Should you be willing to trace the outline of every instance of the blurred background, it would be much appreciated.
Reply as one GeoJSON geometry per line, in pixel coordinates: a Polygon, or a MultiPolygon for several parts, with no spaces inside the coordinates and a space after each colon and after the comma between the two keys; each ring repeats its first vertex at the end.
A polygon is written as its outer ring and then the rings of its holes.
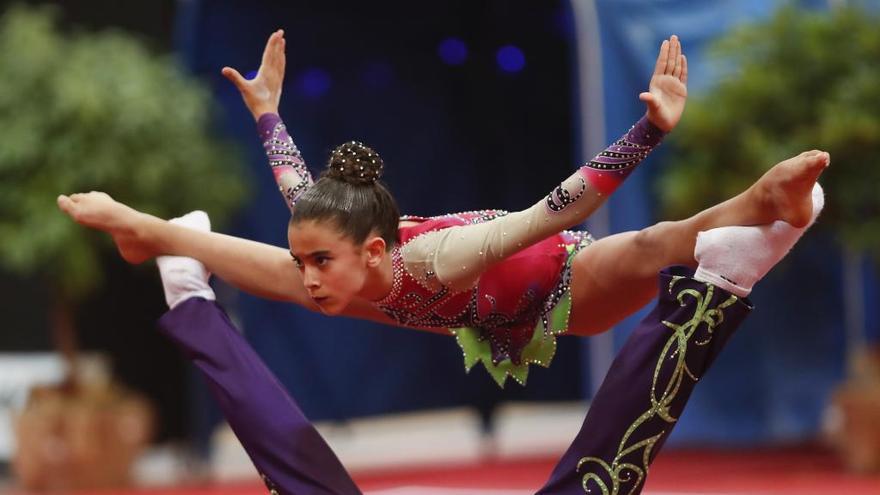
{"type": "MultiPolygon", "coordinates": [[[[586,225],[597,237],[686,216],[742,190],[775,162],[813,147],[832,152],[832,166],[822,178],[828,197],[824,215],[794,250],[752,293],[756,309],[698,388],[649,479],[648,489],[686,488],[748,493],[826,493],[829,482],[846,493],[880,493],[880,312],[877,262],[880,240],[880,1],[683,0],[455,1],[437,3],[162,0],[121,4],[104,0],[0,2],[0,299],[7,321],[0,335],[0,473],[10,491],[129,489],[144,485],[165,487],[158,493],[212,492],[261,493],[255,472],[225,426],[200,377],[154,329],[165,306],[154,262],[132,268],[117,256],[108,238],[75,226],[54,207],[56,194],[97,190],[160,217],[175,216],[196,208],[210,212],[216,230],[284,247],[288,215],[265,162],[252,118],[219,69],[226,64],[246,73],[257,69],[266,38],[277,27],[287,32],[287,68],[281,114],[313,174],[323,169],[330,149],[355,138],[377,149],[386,163],[385,177],[405,214],[427,215],[488,208],[519,209],[529,206],[636,121],[645,112],[636,95],[647,87],[659,43],[673,33],[681,37],[689,63],[691,97],[681,126],[586,225]],[[711,478],[693,471],[701,463],[711,478]]],[[[528,386],[499,389],[482,369],[466,374],[454,339],[321,315],[249,296],[217,283],[217,293],[247,338],[366,487],[391,487],[427,466],[498,473],[485,487],[536,490],[574,435],[614,353],[643,314],[637,314],[606,334],[589,339],[564,337],[550,369],[532,369],[528,386]]]]}

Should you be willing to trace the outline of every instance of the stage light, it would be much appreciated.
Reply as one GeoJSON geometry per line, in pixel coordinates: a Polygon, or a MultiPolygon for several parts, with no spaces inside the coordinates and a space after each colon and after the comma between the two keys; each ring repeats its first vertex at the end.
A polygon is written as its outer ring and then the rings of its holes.
{"type": "Polygon", "coordinates": [[[522,71],[525,66],[525,57],[522,51],[517,47],[513,45],[507,45],[501,47],[498,51],[496,56],[497,64],[503,71],[512,73],[522,71]]]}
{"type": "Polygon", "coordinates": [[[467,45],[461,40],[457,38],[447,38],[438,44],[437,52],[443,62],[449,65],[461,65],[466,61],[468,54],[467,45]]]}
{"type": "Polygon", "coordinates": [[[322,96],[330,89],[332,82],[330,75],[325,70],[318,68],[312,68],[307,70],[301,75],[299,84],[301,92],[306,96],[310,98],[317,98],[322,96]]]}

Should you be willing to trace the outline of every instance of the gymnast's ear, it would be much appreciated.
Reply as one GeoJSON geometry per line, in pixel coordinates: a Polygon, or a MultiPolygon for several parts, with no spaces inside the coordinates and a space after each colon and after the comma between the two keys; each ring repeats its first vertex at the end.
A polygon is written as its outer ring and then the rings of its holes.
{"type": "Polygon", "coordinates": [[[379,266],[383,259],[386,253],[386,241],[380,236],[371,236],[364,242],[364,249],[366,256],[367,266],[373,268],[379,266]]]}

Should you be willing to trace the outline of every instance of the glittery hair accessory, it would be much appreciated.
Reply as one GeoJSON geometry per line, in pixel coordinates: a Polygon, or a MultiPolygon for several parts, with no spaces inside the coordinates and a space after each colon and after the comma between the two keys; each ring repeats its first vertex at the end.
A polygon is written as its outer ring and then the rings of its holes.
{"type": "Polygon", "coordinates": [[[384,164],[378,153],[360,142],[350,141],[339,146],[332,152],[325,175],[331,178],[354,184],[369,185],[375,183],[381,176],[384,164]]]}

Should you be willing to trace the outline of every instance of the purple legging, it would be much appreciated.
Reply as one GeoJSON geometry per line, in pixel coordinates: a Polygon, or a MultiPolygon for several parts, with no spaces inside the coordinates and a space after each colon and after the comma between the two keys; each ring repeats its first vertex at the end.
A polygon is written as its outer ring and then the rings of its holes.
{"type": "MultiPolygon", "coordinates": [[[[674,266],[660,273],[660,295],[655,309],[645,317],[620,350],[595,398],[578,435],[560,460],[540,494],[561,494],[608,493],[633,494],[641,492],[649,466],[674,426],[696,384],[750,310],[750,304],[714,286],[693,280],[691,270],[674,266]]],[[[226,418],[272,493],[296,495],[311,494],[361,494],[342,464],[283,387],[231,323],[217,303],[191,297],[163,316],[159,327],[203,373],[226,418]]]]}

